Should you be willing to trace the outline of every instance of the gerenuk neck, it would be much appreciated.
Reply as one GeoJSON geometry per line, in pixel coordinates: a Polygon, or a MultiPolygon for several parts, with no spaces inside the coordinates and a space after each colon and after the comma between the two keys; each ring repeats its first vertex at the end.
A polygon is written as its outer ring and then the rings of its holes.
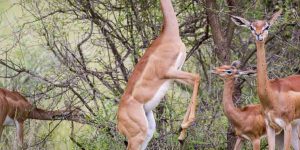
{"type": "Polygon", "coordinates": [[[225,79],[224,83],[223,92],[223,100],[224,112],[225,114],[232,123],[235,124],[239,122],[240,111],[239,108],[236,108],[233,102],[233,98],[234,84],[234,80],[233,78],[231,79],[225,79]]]}
{"type": "Polygon", "coordinates": [[[267,92],[268,92],[269,86],[269,81],[267,73],[267,66],[265,52],[265,41],[256,41],[257,55],[257,90],[259,98],[263,106],[268,106],[271,104],[269,100],[267,92]]]}
{"type": "Polygon", "coordinates": [[[179,27],[178,22],[176,16],[176,14],[173,8],[171,0],[160,0],[162,10],[164,19],[163,24],[162,34],[167,35],[171,37],[175,37],[178,38],[179,36],[179,27]]]}

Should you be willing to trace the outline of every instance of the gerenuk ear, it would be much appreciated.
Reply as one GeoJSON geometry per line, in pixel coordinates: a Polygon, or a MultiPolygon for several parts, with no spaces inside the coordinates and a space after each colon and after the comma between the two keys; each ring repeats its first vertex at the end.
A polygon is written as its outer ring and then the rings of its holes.
{"type": "Polygon", "coordinates": [[[240,61],[236,60],[237,61],[233,61],[231,65],[232,66],[236,68],[239,68],[241,63],[240,61]]]}
{"type": "Polygon", "coordinates": [[[271,19],[268,21],[270,25],[274,24],[274,23],[281,14],[282,13],[282,9],[280,9],[280,10],[273,14],[271,19]]]}
{"type": "Polygon", "coordinates": [[[250,25],[251,23],[247,20],[243,18],[231,15],[231,19],[236,25],[246,27],[250,27],[250,25]]]}

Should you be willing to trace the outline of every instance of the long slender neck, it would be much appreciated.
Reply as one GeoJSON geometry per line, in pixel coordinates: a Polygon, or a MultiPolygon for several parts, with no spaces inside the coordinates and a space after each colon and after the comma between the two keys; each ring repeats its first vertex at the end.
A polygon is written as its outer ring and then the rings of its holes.
{"type": "Polygon", "coordinates": [[[164,20],[163,25],[162,33],[166,35],[170,35],[172,37],[179,37],[179,27],[176,16],[175,12],[173,8],[171,0],[160,0],[164,20]]]}
{"type": "Polygon", "coordinates": [[[233,123],[238,121],[236,120],[239,119],[239,115],[240,113],[239,109],[234,106],[233,99],[234,83],[234,79],[226,79],[224,82],[223,98],[223,102],[224,110],[225,114],[231,122],[234,121],[233,123]]]}
{"type": "Polygon", "coordinates": [[[258,95],[262,104],[266,106],[269,105],[268,94],[267,95],[268,90],[267,90],[269,86],[269,82],[267,74],[267,66],[265,52],[265,41],[256,41],[257,53],[257,87],[258,95]]]}
{"type": "Polygon", "coordinates": [[[42,109],[36,108],[34,108],[34,109],[30,111],[28,118],[32,119],[45,120],[63,120],[67,118],[71,113],[70,111],[64,110],[51,111],[47,111],[42,109]]]}
{"type": "Polygon", "coordinates": [[[80,111],[76,109],[72,110],[63,110],[49,111],[37,108],[33,108],[29,113],[27,117],[29,119],[47,120],[63,120],[74,121],[79,123],[83,123],[84,124],[89,123],[85,118],[87,117],[83,114],[79,112],[80,111]]]}

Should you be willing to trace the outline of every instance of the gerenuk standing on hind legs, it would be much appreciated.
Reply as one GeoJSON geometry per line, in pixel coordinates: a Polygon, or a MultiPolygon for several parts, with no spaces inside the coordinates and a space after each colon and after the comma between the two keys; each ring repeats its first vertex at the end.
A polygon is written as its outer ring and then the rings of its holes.
{"type": "Polygon", "coordinates": [[[298,150],[299,150],[299,145],[298,138],[290,138],[293,136],[297,137],[298,131],[298,127],[300,123],[300,75],[292,75],[284,78],[280,78],[272,80],[269,79],[267,73],[267,66],[265,52],[265,42],[267,38],[268,32],[269,29],[280,15],[282,11],[280,10],[274,14],[270,20],[259,20],[252,22],[240,17],[232,16],[232,20],[238,25],[246,27],[250,29],[256,40],[257,56],[257,89],[259,98],[262,105],[265,117],[267,128],[267,132],[269,148],[271,150],[275,150],[275,129],[284,129],[284,149],[286,150],[290,149],[290,144],[292,143],[294,148],[296,146],[298,150]]]}
{"type": "Polygon", "coordinates": [[[157,39],[153,41],[149,48],[148,48],[135,67],[130,77],[126,88],[120,102],[117,117],[117,125],[119,132],[126,136],[128,140],[128,145],[127,149],[132,150],[146,149],[148,143],[151,139],[155,130],[155,119],[152,110],[158,105],[168,89],[170,83],[174,80],[184,84],[193,85],[193,90],[192,99],[189,105],[183,121],[181,125],[182,130],[178,140],[184,140],[186,136],[186,130],[194,121],[197,102],[197,95],[200,79],[199,75],[181,71],[180,70],[186,58],[186,49],[184,44],[183,44],[179,35],[179,29],[176,15],[172,6],[171,0],[160,0],[162,10],[164,19],[163,23],[163,27],[161,32],[157,39]]]}

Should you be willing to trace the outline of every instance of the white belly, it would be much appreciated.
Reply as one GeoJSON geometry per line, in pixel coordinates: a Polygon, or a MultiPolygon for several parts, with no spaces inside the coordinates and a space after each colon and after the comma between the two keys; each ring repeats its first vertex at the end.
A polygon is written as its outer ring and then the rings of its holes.
{"type": "Polygon", "coordinates": [[[11,118],[7,116],[5,119],[4,123],[2,124],[5,126],[10,126],[15,125],[15,121],[11,118]]]}
{"type": "Polygon", "coordinates": [[[175,66],[178,70],[182,70],[181,69],[184,63],[186,56],[187,55],[183,52],[181,52],[178,56],[176,60],[175,66]]]}
{"type": "MultiPolygon", "coordinates": [[[[148,112],[154,109],[160,102],[163,97],[166,93],[170,85],[170,83],[174,80],[167,80],[162,84],[154,95],[144,106],[145,111],[148,112]]],[[[180,70],[185,60],[186,56],[187,55],[183,52],[181,52],[178,56],[174,65],[175,65],[176,69],[180,70]]]]}
{"type": "Polygon", "coordinates": [[[168,89],[171,82],[171,80],[168,80],[166,81],[162,84],[154,95],[144,106],[145,111],[148,112],[154,109],[160,102],[163,97],[166,93],[168,89]]]}

